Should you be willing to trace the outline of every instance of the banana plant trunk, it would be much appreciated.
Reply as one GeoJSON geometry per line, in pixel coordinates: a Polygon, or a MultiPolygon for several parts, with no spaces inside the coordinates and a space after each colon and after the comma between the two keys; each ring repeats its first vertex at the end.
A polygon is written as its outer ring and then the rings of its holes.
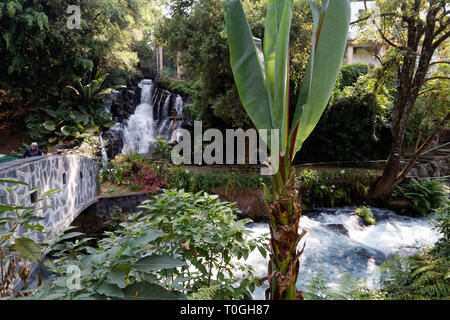
{"type": "Polygon", "coordinates": [[[268,266],[268,275],[269,287],[266,291],[266,300],[303,300],[303,293],[295,288],[299,272],[299,259],[305,246],[300,251],[296,248],[307,231],[298,234],[300,216],[302,212],[298,199],[298,191],[295,186],[295,170],[284,158],[280,158],[282,165],[278,173],[272,176],[272,184],[270,193],[265,195],[265,201],[269,214],[270,222],[269,220],[271,238],[270,243],[270,258],[268,266]],[[271,195],[278,195],[274,197],[271,195]]]}

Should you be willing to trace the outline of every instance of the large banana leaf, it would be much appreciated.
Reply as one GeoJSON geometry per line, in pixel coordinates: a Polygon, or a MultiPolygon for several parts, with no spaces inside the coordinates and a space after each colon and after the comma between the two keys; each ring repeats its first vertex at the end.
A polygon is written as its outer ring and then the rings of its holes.
{"type": "Polygon", "coordinates": [[[337,78],[344,54],[350,21],[350,2],[347,0],[324,0],[321,11],[316,4],[310,0],[314,21],[314,30],[311,54],[303,83],[300,92],[292,124],[293,129],[299,125],[293,154],[299,151],[304,142],[311,133],[317,124],[329,100],[337,78]]]}
{"type": "Polygon", "coordinates": [[[289,36],[292,16],[293,0],[268,0],[268,6],[264,40],[264,63],[259,58],[260,41],[253,37],[241,5],[240,0],[221,0],[224,6],[226,26],[230,51],[231,64],[235,80],[243,105],[257,129],[280,129],[280,150],[270,150],[273,152],[286,151],[291,144],[294,150],[290,150],[292,155],[299,150],[318,122],[327,104],[336,81],[343,56],[346,43],[350,19],[350,0],[323,0],[322,7],[310,0],[314,23],[311,54],[292,121],[292,126],[289,132],[289,86],[289,36]]]}
{"type": "Polygon", "coordinates": [[[226,29],[230,50],[230,61],[236,83],[241,100],[250,118],[258,129],[265,129],[270,130],[274,128],[272,116],[272,112],[267,94],[266,80],[263,67],[259,58],[259,53],[252,34],[247,20],[239,0],[223,0],[224,9],[225,11],[226,29]]]}
{"type": "Polygon", "coordinates": [[[289,72],[288,68],[289,50],[289,32],[291,24],[293,2],[289,0],[269,0],[268,5],[264,41],[264,54],[267,83],[270,88],[268,97],[274,110],[274,124],[280,131],[280,140],[284,149],[287,141],[288,121],[288,92],[289,72]]]}

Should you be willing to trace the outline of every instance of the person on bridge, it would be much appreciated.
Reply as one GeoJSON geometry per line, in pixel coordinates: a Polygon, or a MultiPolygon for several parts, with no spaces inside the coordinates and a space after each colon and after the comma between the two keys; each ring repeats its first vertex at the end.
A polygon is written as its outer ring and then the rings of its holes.
{"type": "Polygon", "coordinates": [[[38,144],[35,142],[34,141],[31,145],[31,148],[27,149],[22,157],[23,158],[33,157],[38,156],[42,156],[43,154],[38,148],[38,144]]]}

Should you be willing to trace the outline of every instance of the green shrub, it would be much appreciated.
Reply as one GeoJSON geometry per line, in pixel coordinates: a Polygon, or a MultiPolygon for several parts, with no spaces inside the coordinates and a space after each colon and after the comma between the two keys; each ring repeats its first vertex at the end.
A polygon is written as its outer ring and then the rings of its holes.
{"type": "Polygon", "coordinates": [[[141,205],[142,211],[127,217],[120,211],[109,225],[116,230],[105,232],[102,238],[93,247],[88,244],[91,239],[85,238],[74,241],[59,241],[71,235],[62,236],[51,248],[44,263],[53,274],[50,279],[37,289],[25,291],[34,299],[59,299],[68,300],[91,299],[136,299],[140,300],[163,299],[167,300],[192,298],[215,299],[251,299],[251,293],[259,283],[253,275],[253,269],[244,262],[253,250],[257,249],[266,256],[265,242],[268,236],[263,236],[256,239],[249,239],[249,231],[244,227],[250,220],[237,220],[232,204],[219,202],[216,196],[201,193],[193,194],[181,191],[171,190],[155,196],[154,201],[146,201],[141,205]]]}
{"type": "Polygon", "coordinates": [[[266,257],[265,241],[267,236],[251,240],[248,236],[249,232],[244,226],[251,221],[248,219],[238,220],[232,204],[218,201],[218,197],[200,192],[195,194],[172,190],[165,190],[164,192],[154,197],[154,201],[146,201],[141,206],[144,215],[139,221],[164,232],[167,234],[161,242],[155,242],[156,253],[180,257],[181,260],[186,262],[187,266],[174,272],[175,276],[185,279],[184,284],[186,294],[193,297],[200,292],[209,293],[213,299],[251,299],[251,293],[259,281],[254,277],[252,267],[242,262],[246,260],[251,252],[257,249],[266,257]],[[239,278],[238,272],[244,273],[243,279],[239,278]],[[208,292],[203,291],[208,288],[208,292]]]}
{"type": "Polygon", "coordinates": [[[163,76],[160,80],[159,82],[159,86],[164,89],[168,90],[174,93],[184,96],[188,96],[192,97],[196,93],[193,82],[189,81],[173,81],[168,78],[163,76]]]}
{"type": "Polygon", "coordinates": [[[368,64],[366,63],[354,63],[356,64],[351,64],[342,66],[339,77],[339,89],[341,90],[345,88],[343,87],[350,86],[351,86],[355,84],[360,76],[368,74],[370,69],[368,64]]]}
{"type": "Polygon", "coordinates": [[[412,179],[410,183],[397,187],[393,192],[391,196],[392,199],[405,199],[410,202],[414,210],[423,215],[427,215],[436,209],[442,206],[448,198],[449,192],[447,187],[443,183],[438,180],[428,179],[424,179],[418,180],[412,179]]]}
{"type": "MultiPolygon", "coordinates": [[[[12,199],[7,203],[0,204],[0,297],[22,296],[27,295],[27,291],[30,284],[31,269],[33,265],[39,264],[45,254],[53,245],[57,243],[62,235],[72,228],[66,228],[59,232],[55,233],[50,229],[45,229],[41,223],[45,218],[38,216],[38,212],[46,208],[45,201],[61,190],[54,189],[42,192],[36,188],[32,188],[26,183],[20,181],[0,179],[0,199],[7,195],[12,199]],[[37,193],[37,202],[33,205],[28,204],[28,199],[32,193],[37,193]],[[26,188],[25,193],[24,191],[18,192],[19,187],[26,188]],[[22,281],[22,288],[14,288],[22,281]]],[[[67,239],[80,235],[73,232],[63,235],[67,239]]]]}
{"type": "Polygon", "coordinates": [[[156,140],[156,146],[152,154],[153,156],[158,155],[159,155],[163,158],[168,159],[170,158],[170,154],[171,150],[169,143],[170,142],[163,138],[165,137],[157,137],[156,140]]]}
{"type": "Polygon", "coordinates": [[[335,288],[331,287],[329,281],[324,274],[323,271],[319,271],[319,273],[310,280],[305,286],[305,290],[304,294],[306,300],[369,300],[382,299],[382,295],[376,291],[368,288],[364,279],[357,280],[348,273],[344,273],[340,279],[337,287],[335,288]]]}
{"type": "Polygon", "coordinates": [[[160,165],[158,166],[153,165],[157,173],[167,181],[166,188],[178,188],[190,191],[191,192],[197,192],[201,191],[212,192],[215,190],[262,190],[262,183],[270,183],[270,179],[266,176],[262,176],[256,173],[247,173],[223,171],[213,171],[196,173],[184,167],[173,167],[160,165]]]}
{"type": "Polygon", "coordinates": [[[352,205],[356,203],[362,203],[367,200],[368,192],[371,184],[377,176],[377,172],[372,170],[353,169],[331,170],[326,170],[304,169],[296,175],[296,183],[300,192],[302,204],[305,209],[314,206],[333,207],[341,205],[352,205]]]}
{"type": "Polygon", "coordinates": [[[382,265],[382,276],[381,280],[382,288],[379,290],[386,294],[387,299],[402,300],[422,299],[431,300],[450,299],[450,280],[449,275],[450,263],[448,258],[435,256],[430,250],[424,250],[410,257],[404,258],[396,257],[392,258],[382,265]]]}

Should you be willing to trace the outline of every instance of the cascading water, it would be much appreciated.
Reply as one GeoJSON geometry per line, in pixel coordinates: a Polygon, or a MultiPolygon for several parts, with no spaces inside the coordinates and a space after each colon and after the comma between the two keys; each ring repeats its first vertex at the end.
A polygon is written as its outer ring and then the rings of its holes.
{"type": "MultiPolygon", "coordinates": [[[[367,285],[372,288],[377,287],[380,274],[377,266],[395,254],[402,256],[413,254],[417,248],[433,245],[441,236],[426,219],[400,216],[388,210],[372,208],[373,214],[378,223],[374,226],[365,226],[352,207],[344,207],[336,209],[323,209],[317,216],[302,216],[300,226],[309,232],[299,244],[300,250],[306,240],[305,250],[300,260],[300,271],[297,286],[300,290],[320,271],[328,278],[332,286],[336,286],[341,276],[347,272],[357,279],[363,278],[367,280],[367,285]]],[[[247,261],[254,268],[256,276],[263,277],[267,275],[267,260],[257,252],[253,252],[247,261]]],[[[255,223],[248,225],[248,229],[252,231],[254,236],[269,232],[268,223],[255,223]]],[[[253,299],[263,300],[267,284],[263,287],[257,288],[253,295],[253,299]]]]}
{"type": "Polygon", "coordinates": [[[148,154],[152,152],[152,149],[159,137],[171,142],[180,140],[176,129],[181,128],[186,123],[186,119],[182,116],[183,104],[183,99],[178,94],[176,97],[167,91],[158,88],[154,89],[152,80],[144,80],[138,85],[142,89],[140,103],[137,107],[133,115],[123,124],[116,125],[112,130],[122,131],[124,143],[123,153],[131,153],[148,154]],[[172,105],[171,104],[174,99],[175,101],[173,108],[176,112],[176,117],[171,116],[172,105]],[[176,121],[176,126],[173,122],[176,121]]]}
{"type": "Polygon", "coordinates": [[[102,166],[105,170],[108,164],[108,159],[107,152],[106,150],[104,141],[101,134],[99,136],[100,146],[102,158],[102,166]]]}

